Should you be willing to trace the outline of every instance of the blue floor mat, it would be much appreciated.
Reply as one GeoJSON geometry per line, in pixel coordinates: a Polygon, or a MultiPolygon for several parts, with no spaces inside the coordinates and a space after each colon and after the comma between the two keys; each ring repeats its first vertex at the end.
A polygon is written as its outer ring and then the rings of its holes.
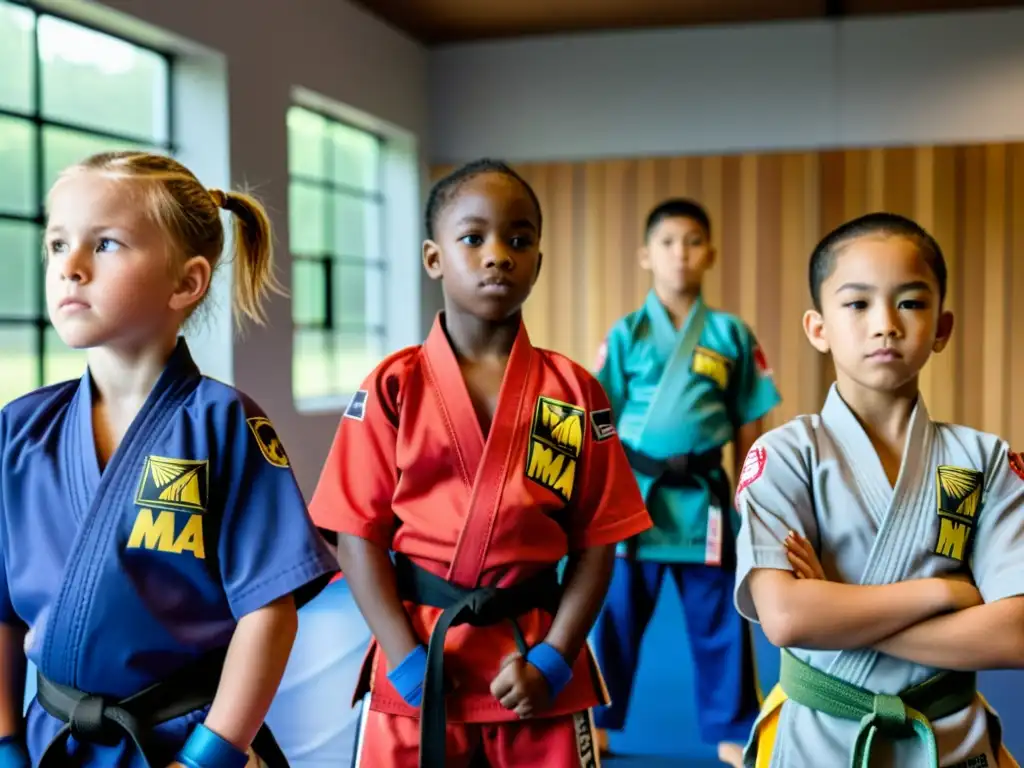
{"type": "MultiPolygon", "coordinates": [[[[638,762],[608,762],[611,766],[650,765],[686,765],[698,768],[724,765],[717,760],[717,746],[702,743],[697,726],[692,664],[685,621],[678,593],[671,580],[665,580],[641,649],[640,664],[627,718],[626,728],[620,733],[610,733],[610,746],[619,760],[628,757],[645,757],[638,762]],[[653,758],[661,758],[669,762],[655,763],[653,758]]],[[[778,680],[778,653],[757,629],[756,654],[759,675],[765,692],[778,680]]]]}

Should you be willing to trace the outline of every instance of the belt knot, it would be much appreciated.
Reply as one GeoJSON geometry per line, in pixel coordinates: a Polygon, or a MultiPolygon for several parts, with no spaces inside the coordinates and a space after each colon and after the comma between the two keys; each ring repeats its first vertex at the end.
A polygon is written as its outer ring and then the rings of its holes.
{"type": "Polygon", "coordinates": [[[875,694],[872,701],[872,712],[866,715],[861,722],[863,726],[874,726],[885,736],[891,739],[899,739],[912,735],[913,729],[913,724],[908,715],[905,703],[899,696],[888,694],[875,694]]]}

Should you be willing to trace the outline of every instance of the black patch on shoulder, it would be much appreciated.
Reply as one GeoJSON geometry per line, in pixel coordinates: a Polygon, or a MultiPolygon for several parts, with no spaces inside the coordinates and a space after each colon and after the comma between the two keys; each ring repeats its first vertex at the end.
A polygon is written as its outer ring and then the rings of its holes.
{"type": "Polygon", "coordinates": [[[343,418],[353,419],[359,421],[363,421],[365,416],[365,412],[368,396],[367,390],[358,390],[352,397],[344,413],[343,418]]]}
{"type": "Polygon", "coordinates": [[[591,420],[593,431],[594,440],[597,442],[603,442],[611,438],[616,435],[616,430],[612,418],[610,409],[595,410],[591,412],[591,420]]]}

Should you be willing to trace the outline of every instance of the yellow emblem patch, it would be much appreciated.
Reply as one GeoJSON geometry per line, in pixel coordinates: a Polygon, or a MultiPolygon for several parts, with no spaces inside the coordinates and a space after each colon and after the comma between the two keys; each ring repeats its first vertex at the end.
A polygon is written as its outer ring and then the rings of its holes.
{"type": "Polygon", "coordinates": [[[586,424],[586,410],[546,397],[539,397],[535,409],[530,432],[526,466],[526,477],[559,495],[566,503],[571,499],[574,486],[576,464],[581,454],[586,424]]]}
{"type": "Polygon", "coordinates": [[[284,468],[289,467],[290,463],[282,444],[270,420],[264,417],[252,417],[246,421],[253,433],[262,453],[268,462],[274,466],[284,468]]]}
{"type": "Polygon", "coordinates": [[[207,509],[208,495],[208,462],[204,460],[188,460],[153,456],[149,456],[146,460],[135,500],[137,505],[174,511],[179,510],[204,513],[207,509]]]}
{"type": "Polygon", "coordinates": [[[936,493],[939,528],[934,549],[935,554],[958,561],[963,562],[969,549],[970,538],[980,509],[984,477],[982,472],[972,469],[943,465],[936,469],[936,493]]]}
{"type": "Polygon", "coordinates": [[[691,369],[694,374],[705,376],[715,382],[720,389],[726,389],[728,385],[732,363],[730,359],[719,353],[707,348],[698,346],[694,350],[691,369]]]}

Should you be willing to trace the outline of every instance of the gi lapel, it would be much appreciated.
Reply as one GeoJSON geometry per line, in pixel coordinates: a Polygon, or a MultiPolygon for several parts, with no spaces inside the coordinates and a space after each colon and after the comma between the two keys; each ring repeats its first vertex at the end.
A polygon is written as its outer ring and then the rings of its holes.
{"type": "Polygon", "coordinates": [[[457,359],[443,327],[443,313],[439,313],[425,343],[425,362],[430,385],[444,418],[451,442],[466,488],[472,488],[484,451],[485,439],[457,359]]]}
{"type": "Polygon", "coordinates": [[[865,584],[883,584],[905,579],[914,560],[914,544],[920,540],[915,535],[922,521],[930,522],[934,513],[932,507],[935,496],[935,485],[931,470],[936,464],[937,443],[932,423],[923,399],[919,395],[908,429],[901,468],[892,495],[892,500],[872,548],[862,581],[865,584]]]}
{"type": "Polygon", "coordinates": [[[844,457],[842,469],[853,475],[847,483],[864,497],[878,530],[861,579],[861,584],[884,584],[903,578],[912,560],[912,552],[906,545],[912,532],[909,528],[921,520],[921,513],[933,498],[934,488],[927,470],[933,465],[934,431],[926,406],[920,396],[911,416],[900,470],[894,488],[890,486],[878,455],[866,432],[833,385],[823,410],[824,423],[837,439],[835,443],[844,457]]]}
{"type": "Polygon", "coordinates": [[[682,404],[683,394],[691,379],[691,362],[703,329],[706,315],[706,306],[701,297],[697,299],[680,331],[676,331],[665,308],[651,290],[645,305],[645,310],[651,324],[656,350],[668,359],[660,377],[658,385],[647,410],[643,427],[640,433],[639,445],[670,446],[679,440],[678,424],[673,420],[664,418],[665,413],[674,413],[682,404]]]}
{"type": "MultiPolygon", "coordinates": [[[[852,486],[864,495],[878,528],[860,583],[866,585],[888,584],[908,578],[923,532],[932,519],[935,496],[935,484],[930,471],[936,466],[938,447],[934,428],[923,400],[919,395],[908,428],[902,463],[894,489],[890,487],[877,453],[856,417],[840,397],[834,384],[822,413],[825,424],[838,438],[836,442],[844,456],[844,469],[852,474],[852,486]]],[[[833,660],[829,672],[857,685],[864,685],[879,655],[871,649],[841,651],[833,660]]]]}
{"type": "MultiPolygon", "coordinates": [[[[833,443],[844,458],[841,471],[850,475],[848,485],[863,497],[874,524],[880,531],[893,499],[893,490],[873,444],[856,417],[839,394],[837,386],[833,383],[822,409],[822,421],[834,438],[833,443]]],[[[905,474],[906,456],[899,475],[905,474]]]]}
{"type": "Polygon", "coordinates": [[[463,475],[470,489],[470,496],[462,528],[447,576],[449,581],[466,588],[476,587],[485,563],[491,532],[501,505],[501,498],[511,466],[516,462],[512,450],[517,431],[523,423],[523,409],[528,406],[527,396],[536,386],[527,386],[536,379],[535,353],[524,325],[520,324],[501,385],[495,414],[485,442],[456,357],[438,319],[427,342],[427,368],[430,382],[462,466],[463,475]]]}
{"type": "Polygon", "coordinates": [[[68,436],[61,444],[60,461],[67,469],[69,478],[70,508],[77,524],[85,520],[97,491],[101,477],[92,427],[92,382],[90,373],[87,369],[72,399],[68,417],[68,436]]]}
{"type": "MultiPolygon", "coordinates": [[[[126,502],[131,499],[149,447],[170,424],[174,415],[199,384],[201,376],[188,351],[185,341],[181,337],[165,368],[99,479],[68,557],[60,590],[50,610],[41,657],[40,670],[46,677],[56,682],[77,687],[79,658],[83,648],[82,636],[87,626],[97,580],[104,568],[109,566],[111,542],[119,532],[118,518],[125,513],[126,502]]],[[[92,438],[91,419],[91,389],[76,396],[78,434],[73,449],[90,451],[95,462],[95,445],[92,438]],[[87,433],[86,426],[80,419],[89,418],[87,433]]],[[[89,461],[78,458],[86,469],[80,469],[87,483],[89,461]]],[[[91,388],[91,380],[84,375],[80,388],[91,388]]]]}

